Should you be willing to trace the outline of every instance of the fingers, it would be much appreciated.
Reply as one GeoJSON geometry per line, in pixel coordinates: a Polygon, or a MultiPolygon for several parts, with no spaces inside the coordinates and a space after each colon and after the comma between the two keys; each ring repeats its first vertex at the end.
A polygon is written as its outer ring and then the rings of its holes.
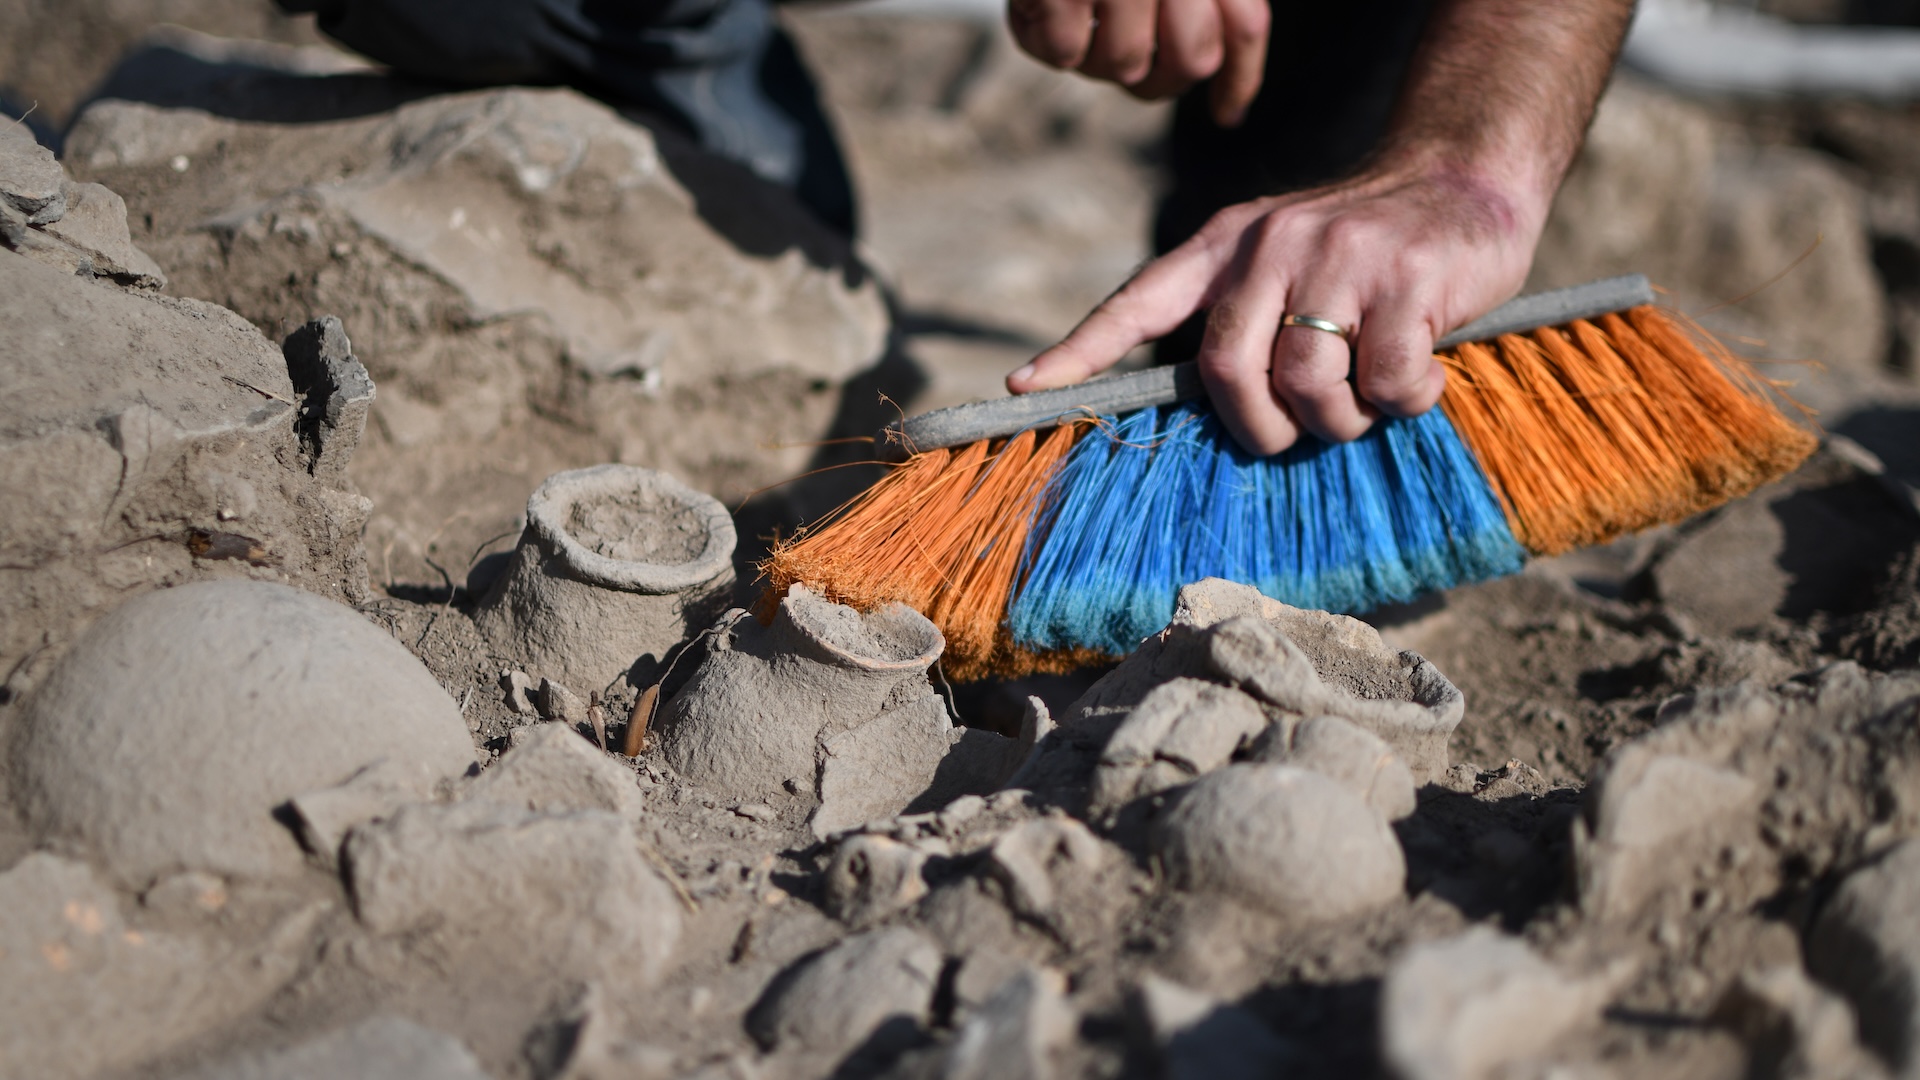
{"type": "Polygon", "coordinates": [[[1224,127],[1238,126],[1261,87],[1269,41],[1271,13],[1267,0],[1217,0],[1221,26],[1223,58],[1209,89],[1209,101],[1215,122],[1224,127]]]}
{"type": "Polygon", "coordinates": [[[1010,31],[1023,50],[1042,62],[1058,68],[1077,68],[1087,56],[1094,29],[1094,0],[1008,0],[1007,14],[1010,31]]]}
{"type": "MultiPolygon", "coordinates": [[[[1348,339],[1322,329],[1296,325],[1280,329],[1273,349],[1272,390],[1290,407],[1300,425],[1323,439],[1346,442],[1363,434],[1373,423],[1348,380],[1353,355],[1348,339]]],[[[1314,274],[1293,291],[1286,308],[1292,314],[1316,316],[1348,328],[1350,339],[1363,318],[1360,298],[1340,287],[1346,283],[1343,277],[1314,274]]]]}
{"type": "Polygon", "coordinates": [[[1157,0],[1098,0],[1095,10],[1096,20],[1091,42],[1078,69],[1085,74],[1129,86],[1146,78],[1155,64],[1158,6],[1157,0]]]}
{"type": "Polygon", "coordinates": [[[1399,293],[1380,298],[1369,310],[1356,347],[1356,386],[1360,397],[1390,416],[1405,417],[1420,415],[1437,404],[1445,385],[1445,370],[1433,355],[1434,334],[1424,308],[1410,293],[1399,293]]]}
{"type": "Polygon", "coordinates": [[[1220,67],[1224,53],[1220,14],[1216,0],[1163,0],[1158,9],[1158,45],[1151,70],[1145,78],[1127,87],[1129,92],[1142,99],[1153,100],[1174,96],[1214,74],[1220,67]]]}
{"type": "Polygon", "coordinates": [[[1211,306],[1205,338],[1197,358],[1199,369],[1217,413],[1236,441],[1255,455],[1275,454],[1296,442],[1301,430],[1284,402],[1276,396],[1270,372],[1278,323],[1282,316],[1285,291],[1281,282],[1252,263],[1244,267],[1240,282],[1211,306]]]}
{"type": "Polygon", "coordinates": [[[1015,394],[1072,385],[1111,367],[1134,348],[1170,333],[1201,306],[1223,262],[1211,248],[1191,241],[1150,264],[1091,313],[1062,341],[1008,376],[1006,386],[1015,394]]]}

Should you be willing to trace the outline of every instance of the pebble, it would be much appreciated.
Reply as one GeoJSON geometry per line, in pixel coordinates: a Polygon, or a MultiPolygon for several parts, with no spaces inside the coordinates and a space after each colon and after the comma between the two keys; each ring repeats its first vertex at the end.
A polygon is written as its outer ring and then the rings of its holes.
{"type": "Polygon", "coordinates": [[[763,1049],[801,1049],[837,1058],[873,1040],[904,1045],[915,1037],[929,1010],[942,968],[942,956],[934,944],[912,929],[897,927],[852,935],[778,975],[746,1017],[747,1030],[763,1049]]]}
{"type": "Polygon", "coordinates": [[[1284,916],[1313,920],[1337,919],[1399,898],[1405,883],[1405,861],[1392,830],[1351,788],[1316,772],[1281,764],[1234,764],[1210,774],[1183,791],[1174,806],[1153,824],[1152,841],[1173,883],[1189,891],[1219,895],[1284,916]]]}
{"type": "Polygon", "coordinates": [[[838,844],[825,873],[824,892],[827,912],[853,926],[864,926],[910,906],[928,893],[922,873],[928,855],[914,847],[885,836],[855,835],[838,844]]]}

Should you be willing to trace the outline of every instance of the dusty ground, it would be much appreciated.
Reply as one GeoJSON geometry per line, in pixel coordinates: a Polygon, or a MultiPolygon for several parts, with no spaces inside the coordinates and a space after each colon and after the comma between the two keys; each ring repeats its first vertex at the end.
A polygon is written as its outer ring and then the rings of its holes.
{"type": "MultiPolygon", "coordinates": [[[[1809,1012],[1742,1005],[1744,978],[1783,967],[1798,974],[1829,898],[1854,870],[1916,832],[1908,792],[1915,696],[1881,674],[1920,665],[1920,392],[1912,381],[1920,281],[1920,167],[1911,112],[1849,104],[1685,105],[1632,86],[1654,104],[1621,111],[1621,147],[1645,130],[1707,132],[1698,159],[1778,148],[1806,184],[1739,204],[1777,211],[1812,192],[1851,191],[1841,221],[1857,233],[1821,246],[1802,275],[1823,287],[1852,281],[1849,311],[1876,312],[1860,353],[1822,373],[1781,365],[1840,441],[1784,482],[1694,523],[1534,565],[1524,574],[1371,617],[1389,643],[1421,653],[1466,696],[1446,767],[1391,830],[1406,859],[1405,887],[1385,904],[1314,924],[1169,884],[1157,839],[1125,815],[1077,848],[1093,757],[1115,723],[1095,707],[1139,676],[1120,673],[1075,707],[1098,675],[941,690],[962,723],[1019,738],[1034,693],[1061,724],[1051,743],[1070,767],[1017,793],[878,822],[867,831],[915,855],[921,899],[862,915],[835,889],[849,837],[822,843],[807,826],[819,798],[802,784],[741,798],[680,776],[660,751],[598,758],[645,796],[631,828],[683,922],[666,974],[650,980],[623,959],[562,964],[567,925],[593,903],[591,876],[482,907],[464,938],[456,916],[389,934],[371,926],[353,869],[319,865],[267,889],[234,883],[207,912],[167,904],[172,881],[110,891],[137,934],[229,941],[279,974],[255,1002],[211,1021],[127,1033],[129,1052],[102,1070],[57,1063],[38,1075],[259,1075],[234,1064],[385,1014],[457,1036],[490,1076],[1239,1075],[1547,1075],[1624,1076],[1876,1075],[1852,1036],[1815,1039],[1809,1012]],[[1382,1042],[1404,1019],[1390,988],[1415,945],[1446,941],[1480,923],[1517,935],[1556,967],[1532,1000],[1579,999],[1562,1026],[1519,1013],[1485,1029],[1489,1042],[1549,1030],[1549,1044],[1513,1054],[1424,1043],[1418,1069],[1382,1042]],[[806,956],[874,927],[911,930],[933,945],[922,1001],[896,1038],[861,1029],[853,1046],[753,1018],[806,956]],[[1773,801],[1706,822],[1630,874],[1625,819],[1636,762],[1654,752],[1766,784],[1773,801]],[[1152,976],[1199,991],[1216,1008],[1215,1061],[1176,1036],[1143,995],[1152,976]],[[1036,901],[1012,836],[1034,825],[1066,831],[1039,871],[1059,896],[1036,901]],[[1870,705],[1840,661],[1861,664],[1893,706],[1870,705]],[[1043,972],[1026,998],[994,998],[1024,966],[1043,972]],[[1006,1060],[963,1056],[980,1041],[1017,1048],[1006,1060]],[[1743,683],[1765,706],[1713,696],[1743,683]],[[1048,1018],[1063,990],[1071,1019],[1048,1018]]],[[[894,295],[901,351],[920,368],[915,409],[992,394],[1002,373],[1064,330],[1145,256],[1160,110],[1027,65],[990,26],[814,9],[788,12],[835,109],[864,196],[863,249],[894,295]]],[[[540,712],[502,687],[515,662],[475,627],[476,588],[453,588],[486,550],[506,548],[529,483],[552,469],[656,452],[620,443],[617,414],[578,406],[607,387],[575,372],[502,405],[526,411],[441,456],[381,456],[398,427],[376,407],[356,481],[397,524],[367,551],[378,593],[355,606],[423,661],[451,697],[489,772],[511,761],[540,712]],[[393,570],[408,527],[429,528],[464,496],[477,505],[455,541],[428,540],[393,570]],[[392,506],[435,484],[432,506],[392,506]]],[[[57,127],[146,26],[165,19],[228,35],[310,45],[311,29],[256,5],[21,4],[0,4],[0,85],[57,127]]],[[[1711,232],[1691,256],[1633,250],[1662,232],[1567,233],[1558,263],[1665,257],[1703,307],[1772,277],[1802,244],[1793,213],[1764,212],[1754,232],[1711,232]]],[[[262,275],[223,284],[213,266],[168,273],[246,314],[277,342],[306,294],[262,275]]],[[[438,293],[421,303],[510,358],[554,351],[539,327],[478,320],[438,293]]],[[[1724,325],[1772,339],[1821,315],[1820,292],[1788,274],[1780,301],[1724,325]]],[[[769,459],[710,463],[702,481],[736,501],[769,459]]],[[[619,682],[603,702],[610,744],[622,745],[637,692],[619,682]]],[[[0,828],[0,871],[20,870],[33,843],[12,823],[0,828]]],[[[396,384],[428,378],[395,347],[368,364],[396,384]]],[[[823,999],[865,1001],[885,992],[857,980],[816,990],[823,999]]],[[[694,645],[664,683],[663,701],[692,677],[706,650],[694,645]]],[[[124,193],[141,243],[142,202],[178,207],[130,180],[124,193]]],[[[1596,158],[1585,168],[1642,176],[1644,162],[1596,158]]],[[[1218,677],[1172,661],[1156,676],[1218,677]]],[[[550,706],[543,712],[588,731],[584,718],[550,706]]],[[[115,1001],[111,964],[97,994],[115,1001]]]]}

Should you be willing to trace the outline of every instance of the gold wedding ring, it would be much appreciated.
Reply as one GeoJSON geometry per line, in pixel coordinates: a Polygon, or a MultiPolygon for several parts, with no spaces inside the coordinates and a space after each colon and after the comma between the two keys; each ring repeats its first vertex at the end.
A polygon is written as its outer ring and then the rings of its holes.
{"type": "Polygon", "coordinates": [[[1344,340],[1349,340],[1349,332],[1343,327],[1332,321],[1314,316],[1299,314],[1284,314],[1281,320],[1281,327],[1299,326],[1333,334],[1344,340]]]}

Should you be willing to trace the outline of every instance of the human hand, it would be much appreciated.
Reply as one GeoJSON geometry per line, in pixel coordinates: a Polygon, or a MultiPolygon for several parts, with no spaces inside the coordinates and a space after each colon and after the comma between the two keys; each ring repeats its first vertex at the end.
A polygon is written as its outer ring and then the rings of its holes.
{"type": "Polygon", "coordinates": [[[1210,103],[1214,120],[1222,126],[1237,126],[1259,89],[1263,76],[1270,18],[1268,0],[1008,0],[1007,17],[1012,33],[1024,50],[1046,64],[1114,82],[1139,97],[1151,100],[1173,96],[1210,77],[1210,103]]]}
{"type": "Polygon", "coordinates": [[[1507,191],[1440,166],[1384,165],[1341,184],[1227,207],[1190,240],[1149,265],[1090,314],[1066,339],[1007,377],[1009,391],[1023,393],[1077,383],[1111,366],[1131,349],[1171,332],[1196,310],[1209,310],[1205,339],[1197,359],[1212,402],[1236,441],[1263,456],[1285,450],[1305,432],[1338,442],[1364,434],[1378,414],[1412,417],[1437,404],[1446,376],[1432,354],[1433,341],[1515,294],[1524,280],[1547,211],[1546,197],[1507,191]],[[1279,324],[1287,313],[1316,316],[1346,327],[1351,342],[1325,330],[1279,324]]]}

